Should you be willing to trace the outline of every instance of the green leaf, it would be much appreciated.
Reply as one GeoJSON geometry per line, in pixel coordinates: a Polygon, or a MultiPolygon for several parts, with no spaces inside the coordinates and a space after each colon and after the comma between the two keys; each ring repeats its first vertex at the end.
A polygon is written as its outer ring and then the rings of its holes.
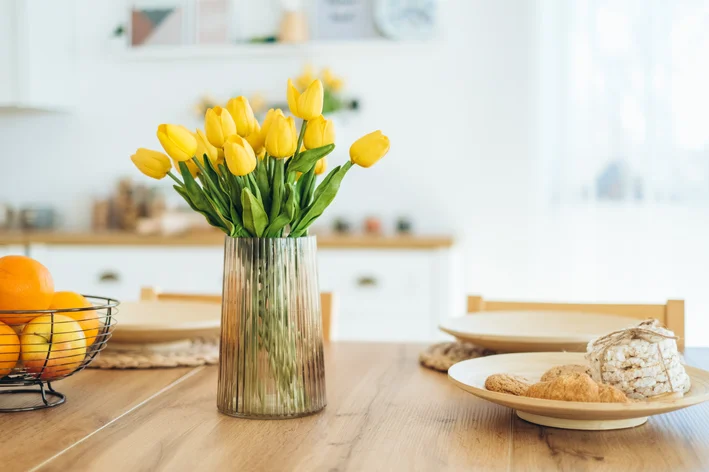
{"type": "Polygon", "coordinates": [[[352,165],[349,161],[342,166],[336,167],[318,187],[314,195],[314,200],[307,208],[296,224],[291,233],[291,237],[298,237],[303,235],[311,224],[319,217],[334,199],[339,189],[342,180],[352,165]]]}
{"type": "Polygon", "coordinates": [[[288,165],[288,175],[294,175],[298,172],[305,173],[314,167],[318,160],[326,156],[334,150],[335,146],[334,143],[317,148],[308,150],[300,154],[291,161],[288,165]]]}
{"type": "Polygon", "coordinates": [[[315,179],[314,166],[311,170],[301,176],[301,177],[298,181],[300,193],[300,203],[303,207],[307,207],[310,203],[314,187],[315,179]]]}
{"type": "Polygon", "coordinates": [[[257,199],[249,188],[244,188],[242,192],[241,200],[243,208],[243,220],[244,226],[254,237],[262,237],[268,224],[268,217],[259,199],[257,199]]]}
{"type": "Polygon", "coordinates": [[[270,216],[273,221],[280,213],[284,194],[284,181],[283,177],[284,173],[284,159],[277,159],[273,166],[275,166],[272,184],[271,186],[273,194],[272,195],[272,202],[270,212],[270,216]]]}
{"type": "Polygon", "coordinates": [[[269,181],[267,168],[265,164],[261,161],[259,161],[256,168],[254,172],[255,179],[260,192],[260,193],[265,210],[268,212],[271,207],[271,191],[269,181]]]}
{"type": "Polygon", "coordinates": [[[192,207],[205,216],[210,224],[216,227],[222,228],[223,230],[228,232],[227,228],[218,212],[214,207],[201,187],[197,183],[192,176],[187,166],[184,162],[180,162],[179,166],[185,185],[183,191],[188,195],[189,199],[192,203],[192,207]]]}
{"type": "Polygon", "coordinates": [[[283,228],[294,220],[297,210],[297,204],[296,200],[297,194],[297,190],[293,184],[289,184],[286,188],[286,200],[281,213],[275,218],[274,217],[266,230],[265,235],[267,237],[279,237],[283,228]]]}
{"type": "Polygon", "coordinates": [[[203,185],[208,188],[206,193],[211,196],[213,201],[219,205],[223,215],[229,215],[228,206],[228,196],[222,191],[219,176],[212,166],[211,162],[205,154],[203,165],[198,159],[194,158],[192,159],[202,172],[202,177],[203,185]]]}

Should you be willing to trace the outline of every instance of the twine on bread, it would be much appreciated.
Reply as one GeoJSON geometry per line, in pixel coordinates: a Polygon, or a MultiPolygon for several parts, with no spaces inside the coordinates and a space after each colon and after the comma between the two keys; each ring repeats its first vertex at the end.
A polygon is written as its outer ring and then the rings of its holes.
{"type": "Polygon", "coordinates": [[[637,326],[612,332],[597,339],[593,342],[593,347],[601,347],[602,351],[599,357],[599,370],[601,377],[601,381],[603,381],[603,368],[606,362],[606,355],[609,349],[622,344],[626,340],[631,341],[635,339],[640,339],[656,345],[662,367],[667,377],[671,391],[675,391],[668,368],[661,349],[660,345],[655,338],[679,340],[678,336],[661,333],[645,327],[648,326],[655,327],[659,324],[658,320],[652,319],[647,319],[638,324],[637,326]]]}

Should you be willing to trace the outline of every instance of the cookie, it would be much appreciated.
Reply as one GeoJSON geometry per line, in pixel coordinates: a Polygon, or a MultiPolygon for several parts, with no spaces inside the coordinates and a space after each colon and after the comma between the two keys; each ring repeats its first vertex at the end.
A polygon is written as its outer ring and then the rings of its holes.
{"type": "Polygon", "coordinates": [[[550,381],[562,375],[574,373],[582,373],[590,375],[590,368],[587,366],[575,364],[568,364],[554,367],[545,372],[541,377],[541,381],[544,382],[550,381]]]}
{"type": "Polygon", "coordinates": [[[526,394],[529,387],[529,381],[524,377],[508,374],[494,374],[486,378],[485,384],[485,388],[490,391],[509,394],[519,396],[523,396],[526,394]]]}
{"type": "Polygon", "coordinates": [[[485,356],[494,354],[494,352],[467,342],[444,342],[430,346],[424,351],[420,353],[419,362],[425,367],[446,373],[451,366],[461,361],[485,356]]]}

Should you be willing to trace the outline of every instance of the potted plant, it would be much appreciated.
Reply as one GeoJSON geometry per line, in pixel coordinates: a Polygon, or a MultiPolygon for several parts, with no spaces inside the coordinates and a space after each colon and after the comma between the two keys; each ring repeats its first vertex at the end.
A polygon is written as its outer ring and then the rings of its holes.
{"type": "Polygon", "coordinates": [[[289,79],[287,91],[288,105],[292,116],[286,117],[280,109],[269,110],[262,124],[257,121],[247,99],[238,96],[222,107],[209,108],[205,115],[205,129],[194,133],[179,125],[162,124],[158,127],[157,136],[166,153],[140,148],[131,158],[137,168],[150,177],[160,179],[168,176],[175,181],[174,188],[192,208],[225,233],[223,293],[218,396],[218,409],[225,414],[242,417],[285,418],[307,415],[321,410],[326,405],[321,320],[316,258],[316,238],[308,234],[308,229],[334,199],[345,175],[355,166],[370,167],[388,152],[389,140],[379,130],[364,136],[351,145],[349,161],[334,168],[316,185],[317,177],[327,170],[326,156],[334,150],[335,132],[332,122],[322,116],[324,93],[321,80],[314,80],[302,94],[289,79]],[[298,134],[294,117],[303,120],[298,134]],[[179,177],[170,170],[174,165],[179,171],[179,177]]]}

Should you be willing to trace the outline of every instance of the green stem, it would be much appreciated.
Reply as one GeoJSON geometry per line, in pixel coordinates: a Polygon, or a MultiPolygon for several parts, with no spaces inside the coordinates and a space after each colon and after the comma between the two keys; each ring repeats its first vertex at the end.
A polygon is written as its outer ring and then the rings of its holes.
{"type": "Polygon", "coordinates": [[[182,187],[184,186],[183,182],[178,179],[171,171],[168,171],[167,175],[171,177],[180,187],[182,187]]]}

